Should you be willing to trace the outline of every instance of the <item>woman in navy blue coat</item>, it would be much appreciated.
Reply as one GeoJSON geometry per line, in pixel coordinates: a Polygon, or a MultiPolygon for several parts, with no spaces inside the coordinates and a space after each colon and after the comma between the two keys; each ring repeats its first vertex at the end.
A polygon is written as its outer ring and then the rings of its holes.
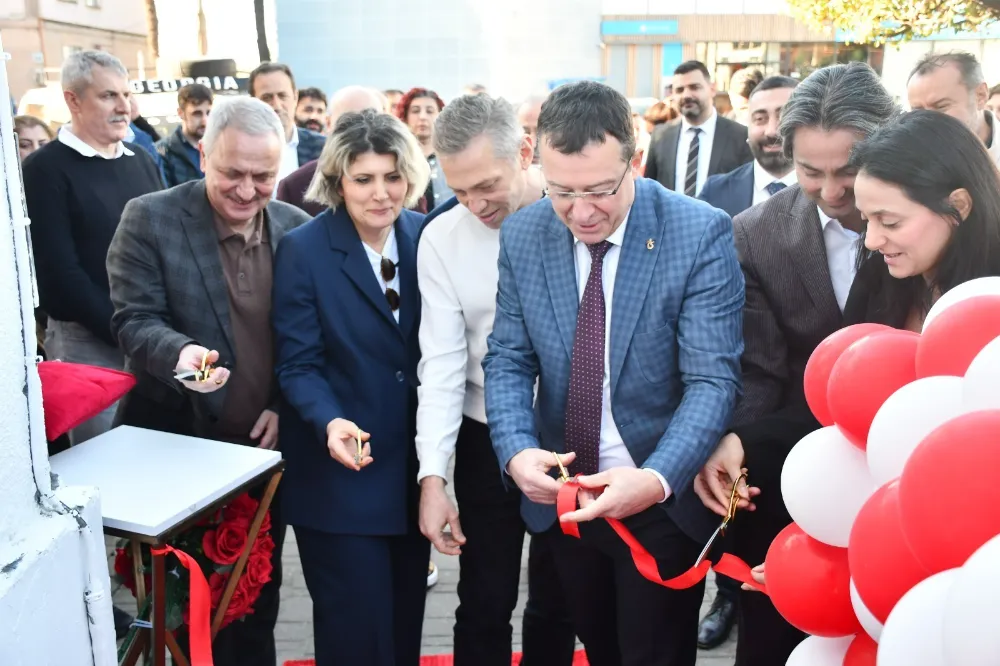
{"type": "Polygon", "coordinates": [[[416,274],[416,235],[424,216],[405,210],[421,196],[429,179],[428,166],[414,138],[404,124],[393,116],[366,111],[342,115],[327,141],[307,196],[330,209],[285,236],[276,252],[272,311],[276,342],[276,371],[285,402],[280,419],[280,439],[287,465],[282,487],[284,516],[295,529],[306,585],[313,599],[316,666],[418,666],[430,543],[418,531],[417,457],[414,447],[420,302],[416,274]]]}

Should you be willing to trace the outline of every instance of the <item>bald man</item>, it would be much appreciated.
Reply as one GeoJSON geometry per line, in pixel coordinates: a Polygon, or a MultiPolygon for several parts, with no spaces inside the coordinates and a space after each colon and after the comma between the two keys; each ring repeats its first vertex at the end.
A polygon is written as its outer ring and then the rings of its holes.
{"type": "MultiPolygon", "coordinates": [[[[388,106],[387,97],[377,90],[360,86],[348,86],[335,92],[330,99],[328,127],[332,130],[340,116],[349,112],[358,112],[368,109],[374,109],[380,112],[387,112],[388,106]]],[[[314,160],[305,164],[284,178],[278,185],[276,199],[294,205],[314,217],[322,213],[326,207],[314,202],[307,202],[303,200],[305,192],[312,180],[316,171],[318,161],[314,160]]]]}

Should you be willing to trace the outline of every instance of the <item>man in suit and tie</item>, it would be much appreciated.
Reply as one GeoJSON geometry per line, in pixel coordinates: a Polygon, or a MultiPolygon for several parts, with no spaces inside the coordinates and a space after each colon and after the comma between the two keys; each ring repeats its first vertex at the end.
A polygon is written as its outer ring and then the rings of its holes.
{"type": "MultiPolygon", "coordinates": [[[[698,197],[734,217],[754,205],[761,203],[796,181],[792,160],[784,155],[778,128],[782,109],[798,82],[791,77],[773,76],[762,81],[750,94],[748,110],[749,124],[749,145],[755,161],[742,166],[727,174],[710,176],[698,197]]],[[[718,591],[709,610],[699,626],[699,648],[708,650],[717,647],[727,639],[736,618],[740,585],[732,579],[718,574],[716,580],[718,591]]]]}
{"type": "MultiPolygon", "coordinates": [[[[199,148],[205,178],[132,200],[125,208],[106,260],[112,301],[115,309],[110,328],[127,357],[126,369],[138,377],[136,386],[121,404],[116,418],[119,423],[272,449],[277,446],[278,420],[270,320],[273,252],[284,235],[308,219],[307,214],[272,198],[284,142],[284,130],[270,107],[250,97],[238,97],[215,105],[199,148]],[[174,374],[200,368],[204,355],[215,367],[208,382],[178,381],[174,374]]],[[[217,666],[274,666],[276,659],[274,636],[281,576],[280,561],[284,530],[279,511],[272,505],[272,533],[275,543],[272,578],[263,589],[252,614],[222,630],[212,646],[217,666]]]]}
{"type": "MultiPolygon", "coordinates": [[[[848,163],[853,146],[899,115],[899,108],[874,71],[865,63],[856,62],[819,69],[798,85],[784,106],[779,130],[785,155],[793,160],[798,182],[734,218],[735,240],[746,283],[744,318],[745,351],[742,360],[744,391],[736,408],[731,429],[699,476],[696,491],[709,504],[737,479],[743,466],[747,467],[753,484],[762,490],[755,500],[757,511],[740,514],[730,549],[752,565],[762,563],[772,539],[791,522],[780,495],[780,473],[790,428],[774,417],[804,405],[803,376],[806,363],[818,343],[841,327],[843,310],[855,274],[860,237],[865,224],[854,202],[855,171],[848,163]],[[761,434],[761,418],[779,425],[761,434]]],[[[740,600],[737,666],[784,663],[804,635],[783,620],[765,595],[745,591],[740,600]]]]}
{"type": "Polygon", "coordinates": [[[750,95],[748,110],[749,115],[748,144],[754,160],[728,173],[709,176],[698,197],[734,217],[749,208],[765,201],[784,188],[797,182],[792,160],[784,155],[780,136],[778,132],[782,108],[799,82],[795,79],[783,76],[772,76],[761,82],[750,95]]]}
{"type": "Polygon", "coordinates": [[[753,160],[747,141],[748,133],[746,126],[719,116],[714,107],[715,86],[705,65],[697,61],[688,61],[678,66],[673,74],[672,98],[681,115],[681,121],[666,125],[653,135],[645,168],[645,177],[656,180],[669,189],[694,197],[698,195],[710,175],[727,173],[753,160]]]}
{"type": "Polygon", "coordinates": [[[625,545],[602,518],[620,518],[658,561],[662,577],[674,577],[690,567],[718,522],[688,487],[728,422],[739,389],[743,288],[728,215],[701,202],[672,193],[653,181],[636,177],[639,165],[628,102],[621,94],[598,82],[578,82],[555,89],[539,116],[538,132],[549,197],[517,212],[501,226],[497,307],[484,366],[486,413],[494,449],[505,477],[513,480],[523,493],[522,515],[530,530],[552,550],[576,629],[593,666],[695,666],[698,616],[704,585],[675,592],[641,577],[625,545]],[[558,453],[586,489],[580,508],[563,518],[580,524],[581,539],[565,536],[555,521],[554,502],[560,486],[549,474],[558,453]]]}

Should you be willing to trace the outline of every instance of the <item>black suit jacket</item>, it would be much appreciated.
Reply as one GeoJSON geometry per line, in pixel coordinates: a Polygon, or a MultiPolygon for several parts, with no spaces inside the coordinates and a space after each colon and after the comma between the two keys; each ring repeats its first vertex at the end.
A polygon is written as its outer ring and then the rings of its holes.
{"type": "MultiPolygon", "coordinates": [[[[748,162],[754,161],[748,143],[748,129],[744,126],[721,116],[717,118],[709,164],[708,176],[727,173],[748,162]]],[[[651,140],[644,176],[656,180],[669,189],[675,190],[677,152],[682,125],[682,121],[675,121],[658,129],[651,140]]]]}

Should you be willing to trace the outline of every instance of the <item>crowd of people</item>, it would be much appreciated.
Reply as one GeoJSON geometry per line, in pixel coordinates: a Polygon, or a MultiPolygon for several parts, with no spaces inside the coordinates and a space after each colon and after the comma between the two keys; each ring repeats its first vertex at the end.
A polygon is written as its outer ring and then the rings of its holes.
{"type": "Polygon", "coordinates": [[[30,116],[15,118],[40,298],[40,348],[48,357],[130,371],[138,382],[121,403],[71,432],[73,446],[121,424],[280,450],[288,465],[273,507],[274,573],[250,615],[221,631],[213,647],[218,665],[273,666],[285,527],[293,526],[313,610],[316,665],[417,666],[427,588],[436,577],[430,551],[461,558],[453,647],[456,666],[508,666],[525,534],[530,535],[522,666],[570,666],[578,638],[592,666],[694,666],[698,649],[718,647],[738,623],[738,666],[782,665],[804,635],[782,619],[766,597],[721,576],[710,612],[699,618],[705,583],[674,591],[646,580],[604,518],[620,519],[654,557],[665,579],[692,566],[737,489],[743,510],[720,547],[757,566],[789,517],[780,495],[780,470],[786,454],[804,435],[819,428],[802,396],[803,367],[818,343],[844,325],[869,321],[918,332],[932,303],[962,281],[1000,273],[1000,136],[981,66],[969,53],[931,53],[909,75],[906,114],[866,63],[832,65],[799,79],[746,73],[722,112],[706,65],[687,61],[673,73],[670,96],[638,117],[622,94],[599,82],[570,83],[517,106],[478,87],[447,103],[430,88],[382,91],[353,85],[328,96],[316,88],[298,89],[289,66],[265,62],[250,75],[249,95],[220,100],[196,83],[178,92],[178,129],[162,138],[138,114],[122,63],[107,53],[87,51],[66,58],[61,82],[73,122],[55,131],[30,116]],[[554,505],[562,466],[583,485],[579,507],[557,520],[554,505]],[[208,358],[209,381],[177,380],[208,358]],[[565,535],[562,523],[578,523],[580,539],[565,535]],[[454,503],[446,489],[453,457],[454,503]]]}

